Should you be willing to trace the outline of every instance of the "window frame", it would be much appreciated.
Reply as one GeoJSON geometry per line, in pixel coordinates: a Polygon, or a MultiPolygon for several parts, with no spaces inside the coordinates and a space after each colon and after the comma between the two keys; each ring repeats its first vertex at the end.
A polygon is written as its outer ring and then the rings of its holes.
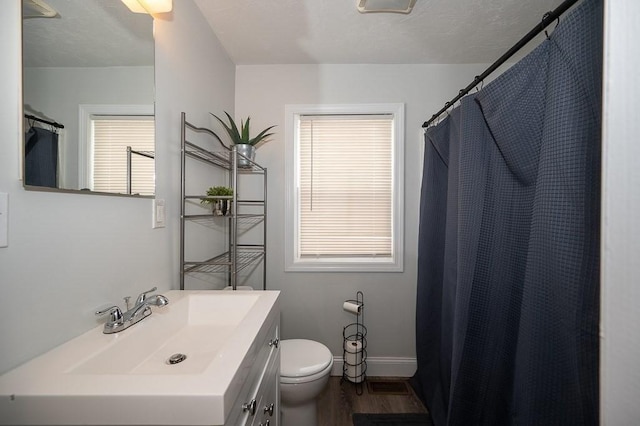
{"type": "MultiPolygon", "coordinates": [[[[79,162],[78,169],[78,180],[81,188],[93,188],[93,154],[92,131],[92,116],[97,115],[106,116],[110,115],[117,116],[155,116],[155,109],[153,104],[122,105],[112,104],[81,104],[79,107],[79,134],[80,140],[78,158],[79,162]]],[[[150,197],[148,194],[141,197],[150,197]]]]}
{"type": "Polygon", "coordinates": [[[405,107],[403,103],[381,103],[377,104],[357,104],[285,105],[285,223],[285,272],[403,272],[404,268],[403,255],[404,247],[404,167],[405,107]],[[299,235],[299,180],[300,174],[298,137],[300,115],[376,115],[387,114],[393,116],[392,165],[392,257],[376,258],[367,257],[357,258],[352,257],[318,258],[301,258],[298,253],[299,235]]]}

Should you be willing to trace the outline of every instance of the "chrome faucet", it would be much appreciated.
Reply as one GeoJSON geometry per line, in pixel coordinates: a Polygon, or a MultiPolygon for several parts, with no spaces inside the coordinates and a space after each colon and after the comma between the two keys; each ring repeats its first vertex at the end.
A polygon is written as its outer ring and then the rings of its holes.
{"type": "Polygon", "coordinates": [[[147,296],[148,294],[157,290],[157,286],[153,288],[140,294],[137,298],[134,306],[123,313],[121,309],[117,306],[112,306],[108,308],[97,311],[96,315],[110,314],[109,320],[105,323],[103,333],[108,334],[116,333],[124,330],[135,324],[148,316],[152,314],[151,306],[164,307],[170,302],[164,295],[155,295],[147,296]]]}

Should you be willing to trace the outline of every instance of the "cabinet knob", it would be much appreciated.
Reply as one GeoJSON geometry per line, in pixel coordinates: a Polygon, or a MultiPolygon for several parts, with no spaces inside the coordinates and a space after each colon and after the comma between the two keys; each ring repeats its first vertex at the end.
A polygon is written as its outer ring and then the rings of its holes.
{"type": "Polygon", "coordinates": [[[256,409],[256,404],[257,404],[255,399],[253,399],[248,403],[246,403],[242,404],[242,408],[243,412],[249,411],[247,412],[249,412],[251,416],[255,415],[256,409]]]}
{"type": "Polygon", "coordinates": [[[271,346],[278,348],[279,344],[279,339],[277,338],[273,339],[271,339],[268,344],[270,348],[271,346]]]}
{"type": "Polygon", "coordinates": [[[271,404],[267,405],[263,408],[263,412],[269,414],[269,416],[273,416],[274,409],[274,405],[272,402],[271,404]]]}

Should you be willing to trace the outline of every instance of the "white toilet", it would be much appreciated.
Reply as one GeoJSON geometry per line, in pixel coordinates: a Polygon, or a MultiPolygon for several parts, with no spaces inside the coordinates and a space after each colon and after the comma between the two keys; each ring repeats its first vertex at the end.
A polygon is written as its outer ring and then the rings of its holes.
{"type": "Polygon", "coordinates": [[[328,383],[333,364],[333,356],[327,347],[318,342],[302,339],[281,340],[281,363],[280,382],[282,422],[283,426],[317,426],[316,399],[328,383]]]}

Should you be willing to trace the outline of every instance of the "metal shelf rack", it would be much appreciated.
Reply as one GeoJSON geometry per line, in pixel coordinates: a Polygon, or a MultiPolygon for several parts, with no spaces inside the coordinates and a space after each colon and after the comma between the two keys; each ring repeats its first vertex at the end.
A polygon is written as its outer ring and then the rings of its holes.
{"type": "Polygon", "coordinates": [[[238,153],[234,147],[227,147],[211,129],[195,126],[186,120],[184,111],[181,115],[181,228],[180,251],[181,266],[180,273],[180,288],[185,290],[185,278],[187,274],[208,273],[228,274],[228,285],[235,290],[237,286],[238,272],[252,265],[262,262],[262,287],[266,290],[266,248],[267,172],[265,168],[238,153]],[[187,201],[211,198],[205,195],[186,195],[186,187],[188,159],[194,159],[223,170],[227,172],[229,184],[233,191],[231,212],[226,216],[215,216],[211,214],[187,214],[187,201]],[[223,220],[228,220],[228,250],[204,261],[193,261],[185,258],[185,229],[188,222],[210,225],[223,220]],[[239,199],[238,183],[242,175],[263,175],[262,199],[239,199]],[[241,244],[239,240],[239,225],[254,226],[262,222],[262,244],[241,244]],[[205,149],[199,145],[188,140],[194,134],[207,135],[220,145],[222,151],[213,151],[205,149]],[[238,158],[242,158],[248,167],[238,167],[238,158]],[[240,212],[247,207],[251,207],[251,212],[240,212]]]}
{"type": "Polygon", "coordinates": [[[126,149],[126,193],[130,195],[132,194],[132,156],[137,155],[142,157],[151,159],[155,159],[155,151],[144,151],[134,150],[131,146],[127,146],[126,149]]]}

